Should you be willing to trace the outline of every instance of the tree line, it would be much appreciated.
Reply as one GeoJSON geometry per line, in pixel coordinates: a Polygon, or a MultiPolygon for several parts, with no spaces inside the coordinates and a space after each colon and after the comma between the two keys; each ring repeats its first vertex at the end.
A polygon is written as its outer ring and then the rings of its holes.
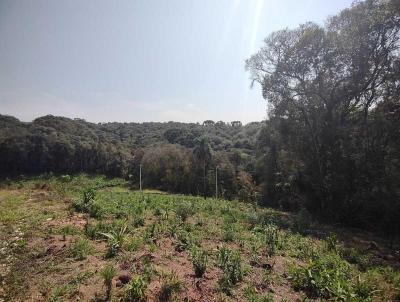
{"type": "Polygon", "coordinates": [[[379,230],[398,237],[400,233],[400,104],[399,100],[400,78],[399,38],[400,22],[400,2],[383,0],[355,1],[351,7],[328,19],[323,27],[314,23],[307,23],[293,29],[284,29],[273,33],[265,39],[263,47],[246,62],[246,68],[250,72],[252,82],[261,85],[263,97],[268,101],[269,117],[260,137],[260,147],[262,151],[263,195],[265,204],[291,209],[305,208],[324,221],[337,222],[347,225],[379,230]]]}
{"type": "Polygon", "coordinates": [[[215,168],[219,169],[217,186],[221,197],[229,198],[254,199],[257,191],[255,168],[255,156],[258,134],[262,127],[263,123],[252,123],[244,125],[238,122],[229,123],[206,121],[203,125],[170,122],[166,123],[90,123],[80,119],[72,119],[50,115],[38,118],[29,123],[24,123],[13,117],[0,115],[0,171],[3,176],[17,176],[21,174],[35,174],[47,172],[66,174],[83,172],[104,174],[110,176],[124,177],[130,181],[132,187],[137,188],[139,184],[139,164],[143,169],[143,184],[145,188],[155,188],[171,192],[211,196],[215,196],[215,168]]]}

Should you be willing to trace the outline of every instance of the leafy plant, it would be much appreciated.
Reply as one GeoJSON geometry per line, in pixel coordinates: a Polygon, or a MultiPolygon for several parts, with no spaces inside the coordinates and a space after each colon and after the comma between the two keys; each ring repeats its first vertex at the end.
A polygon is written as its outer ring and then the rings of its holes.
{"type": "Polygon", "coordinates": [[[274,300],[271,294],[269,293],[265,295],[260,295],[258,294],[253,286],[249,286],[245,288],[244,295],[248,302],[274,302],[274,300]]]}
{"type": "Polygon", "coordinates": [[[184,230],[178,230],[176,233],[177,242],[176,245],[176,250],[178,251],[182,251],[187,249],[194,244],[194,240],[192,235],[188,232],[184,230]]]}
{"type": "Polygon", "coordinates": [[[176,215],[184,222],[191,216],[195,213],[194,212],[193,205],[189,202],[183,201],[177,204],[175,211],[176,215]]]}
{"type": "Polygon", "coordinates": [[[202,277],[204,274],[206,270],[208,259],[208,257],[207,252],[196,247],[193,247],[191,251],[191,258],[195,275],[198,277],[202,277]]]}
{"type": "Polygon", "coordinates": [[[124,301],[127,302],[138,302],[145,301],[146,296],[146,292],[148,285],[148,284],[145,280],[145,279],[140,276],[135,276],[127,286],[125,292],[124,301]]]}
{"type": "Polygon", "coordinates": [[[270,256],[275,254],[279,247],[280,240],[279,236],[278,229],[274,224],[267,224],[264,229],[265,233],[265,237],[268,253],[270,256]]]}
{"type": "Polygon", "coordinates": [[[228,224],[224,225],[222,236],[223,241],[228,242],[232,242],[235,238],[235,232],[234,228],[231,224],[228,224]]]}
{"type": "Polygon", "coordinates": [[[87,239],[80,238],[74,242],[70,247],[69,250],[71,254],[74,258],[78,260],[82,260],[86,259],[87,255],[88,255],[92,253],[94,249],[93,247],[87,239]]]}
{"type": "Polygon", "coordinates": [[[329,254],[311,261],[306,267],[291,268],[291,280],[295,289],[300,289],[304,290],[312,296],[328,299],[333,298],[345,300],[352,296],[352,291],[350,279],[351,279],[351,272],[349,264],[341,259],[337,254],[329,254]]]}
{"type": "Polygon", "coordinates": [[[160,290],[159,297],[160,301],[170,301],[174,294],[178,293],[182,290],[183,286],[182,282],[179,279],[176,275],[176,274],[173,273],[168,275],[164,276],[163,283],[160,290]]]}
{"type": "Polygon", "coordinates": [[[111,295],[112,284],[112,280],[116,274],[116,270],[113,265],[108,265],[101,271],[101,275],[103,279],[103,282],[106,288],[106,294],[107,300],[109,300],[111,295]]]}
{"type": "Polygon", "coordinates": [[[135,228],[136,227],[144,226],[144,219],[142,215],[135,215],[135,216],[132,220],[132,224],[135,228]]]}
{"type": "Polygon", "coordinates": [[[83,192],[82,199],[74,202],[72,206],[76,211],[80,212],[87,213],[92,217],[96,218],[100,218],[103,214],[103,210],[102,210],[101,206],[95,203],[95,198],[96,192],[94,189],[90,188],[88,189],[87,189],[83,192]]]}
{"type": "Polygon", "coordinates": [[[332,234],[334,233],[331,234],[325,238],[325,243],[328,251],[331,251],[338,252],[338,242],[336,234],[332,234]]]}
{"type": "Polygon", "coordinates": [[[240,253],[237,251],[233,251],[226,247],[222,247],[219,251],[218,256],[218,263],[220,267],[221,267],[223,271],[223,275],[219,282],[221,290],[229,295],[231,292],[231,288],[236,284],[242,280],[244,274],[242,267],[240,253]]]}
{"type": "Polygon", "coordinates": [[[102,233],[100,234],[107,238],[108,249],[107,253],[107,257],[114,257],[122,247],[125,239],[125,233],[127,228],[126,225],[121,227],[119,231],[115,232],[116,231],[113,231],[109,233],[102,233]]]}

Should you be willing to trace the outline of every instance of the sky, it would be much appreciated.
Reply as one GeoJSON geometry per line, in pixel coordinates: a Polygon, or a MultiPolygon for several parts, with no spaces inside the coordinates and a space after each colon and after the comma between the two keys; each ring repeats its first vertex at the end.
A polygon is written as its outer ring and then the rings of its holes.
{"type": "Polygon", "coordinates": [[[266,118],[266,102],[262,97],[260,87],[250,88],[249,74],[245,70],[243,62],[261,47],[264,39],[271,32],[288,27],[293,28],[302,23],[312,21],[322,25],[326,18],[351,5],[351,0],[136,0],[125,1],[92,0],[0,0],[0,113],[14,116],[23,121],[30,121],[37,117],[49,114],[84,119],[91,122],[134,122],[157,121],[201,122],[207,119],[228,121],[239,120],[243,122],[259,121],[266,118]]]}

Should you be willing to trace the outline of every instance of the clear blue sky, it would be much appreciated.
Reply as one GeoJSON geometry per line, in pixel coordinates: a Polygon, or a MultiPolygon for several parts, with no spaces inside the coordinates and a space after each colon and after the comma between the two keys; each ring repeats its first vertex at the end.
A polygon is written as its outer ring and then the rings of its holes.
{"type": "Polygon", "coordinates": [[[29,121],[39,116],[49,114],[83,118],[93,122],[118,121],[187,121],[200,122],[206,119],[249,122],[265,118],[265,102],[262,98],[259,87],[249,88],[249,76],[244,69],[244,61],[261,46],[264,38],[273,31],[287,27],[292,28],[307,21],[312,21],[322,24],[327,17],[350,5],[352,0],[153,0],[122,1],[96,0],[0,0],[0,113],[13,115],[24,121],[29,121]]]}

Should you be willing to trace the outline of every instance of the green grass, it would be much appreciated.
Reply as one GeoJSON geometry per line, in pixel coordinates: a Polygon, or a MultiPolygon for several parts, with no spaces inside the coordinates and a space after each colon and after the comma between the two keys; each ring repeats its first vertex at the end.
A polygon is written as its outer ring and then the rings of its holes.
{"type": "Polygon", "coordinates": [[[82,260],[86,259],[86,257],[94,252],[94,248],[92,244],[89,240],[83,238],[79,238],[70,246],[69,250],[71,254],[71,256],[78,260],[82,260]]]}

